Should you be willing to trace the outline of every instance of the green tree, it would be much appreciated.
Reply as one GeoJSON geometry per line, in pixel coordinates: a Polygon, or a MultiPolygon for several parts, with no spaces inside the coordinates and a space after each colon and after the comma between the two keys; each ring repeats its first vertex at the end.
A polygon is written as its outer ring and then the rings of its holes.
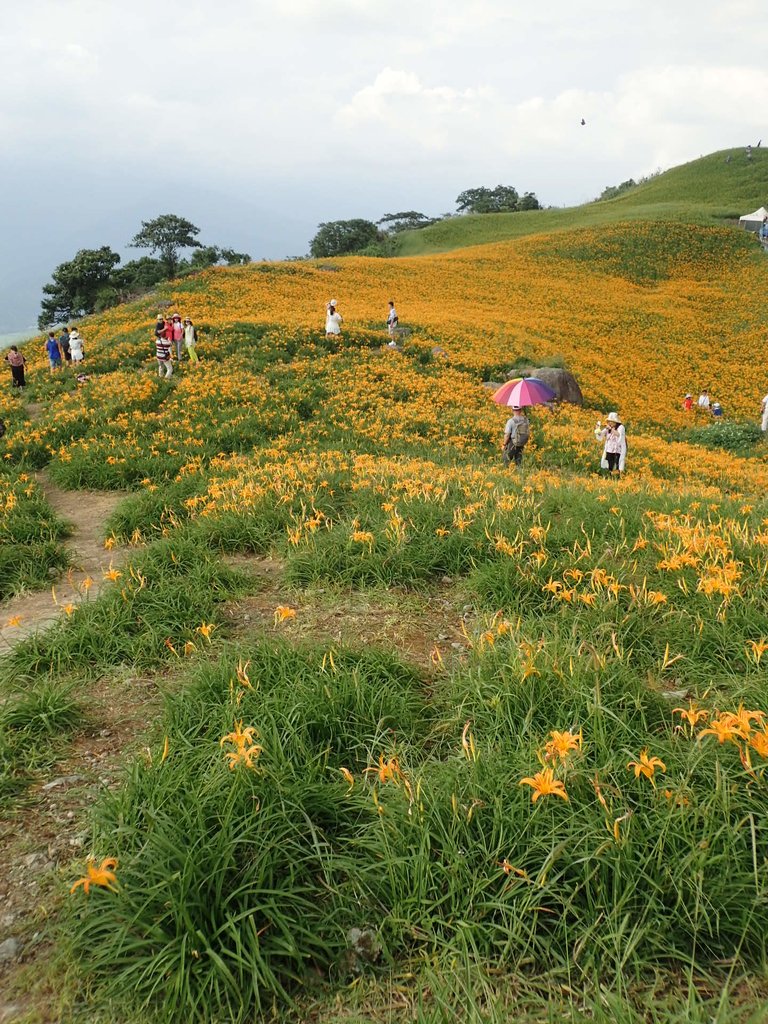
{"type": "Polygon", "coordinates": [[[353,219],[349,220],[321,223],[316,234],[310,243],[310,253],[312,257],[319,258],[340,255],[358,251],[375,242],[379,239],[379,231],[373,222],[363,219],[353,219]]]}
{"type": "Polygon", "coordinates": [[[499,185],[492,189],[483,186],[466,190],[460,193],[456,200],[457,208],[460,212],[478,213],[516,212],[520,209],[535,209],[540,208],[534,193],[525,193],[524,200],[526,205],[522,206],[518,191],[512,186],[499,185]]]}
{"type": "Polygon", "coordinates": [[[638,183],[631,178],[616,186],[609,186],[604,189],[596,201],[601,201],[614,198],[626,192],[635,187],[638,183]]]}
{"type": "Polygon", "coordinates": [[[214,245],[199,247],[191,256],[189,260],[189,267],[193,269],[202,269],[224,263],[228,265],[240,265],[249,263],[251,259],[250,254],[237,252],[231,248],[224,248],[214,245]]]}
{"type": "Polygon", "coordinates": [[[165,279],[166,273],[165,267],[162,261],[149,256],[143,256],[136,260],[129,261],[113,271],[111,278],[111,282],[121,295],[121,301],[129,295],[152,287],[156,284],[165,279]]]}
{"type": "Polygon", "coordinates": [[[179,253],[181,249],[203,247],[196,237],[201,230],[184,218],[171,214],[166,214],[142,223],[141,229],[128,244],[132,247],[147,248],[164,263],[167,277],[175,276],[179,263],[179,253]]]}
{"type": "Polygon", "coordinates": [[[540,203],[535,194],[536,193],[526,192],[520,199],[518,205],[518,210],[522,211],[527,210],[538,210],[542,208],[540,203]]]}
{"type": "Polygon", "coordinates": [[[435,219],[417,211],[412,210],[388,214],[381,218],[377,223],[382,230],[389,234],[396,233],[402,231],[419,229],[427,226],[435,222],[435,219]]]}
{"type": "Polygon", "coordinates": [[[56,324],[94,312],[107,290],[111,287],[111,277],[114,269],[120,261],[120,256],[106,245],[98,249],[81,249],[72,260],[61,264],[54,270],[51,282],[43,287],[43,298],[37,326],[42,330],[56,324]]]}

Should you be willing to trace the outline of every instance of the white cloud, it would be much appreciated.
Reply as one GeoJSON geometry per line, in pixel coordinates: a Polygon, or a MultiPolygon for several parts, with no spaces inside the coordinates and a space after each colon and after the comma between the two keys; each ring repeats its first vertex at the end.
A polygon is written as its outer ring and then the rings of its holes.
{"type": "Polygon", "coordinates": [[[396,146],[398,138],[415,136],[422,146],[431,149],[440,149],[455,143],[454,128],[456,120],[476,117],[495,103],[493,91],[486,87],[460,89],[445,85],[427,86],[412,72],[385,68],[376,77],[372,84],[361,89],[338,111],[335,119],[339,126],[353,133],[360,129],[371,129],[380,134],[383,127],[393,133],[389,138],[396,146]]]}

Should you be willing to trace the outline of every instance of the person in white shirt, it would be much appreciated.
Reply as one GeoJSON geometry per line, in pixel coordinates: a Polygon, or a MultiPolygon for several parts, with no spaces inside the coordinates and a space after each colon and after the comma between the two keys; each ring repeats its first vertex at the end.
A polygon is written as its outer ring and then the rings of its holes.
{"type": "Polygon", "coordinates": [[[761,428],[763,432],[768,431],[768,394],[766,394],[761,403],[761,412],[762,416],[761,423],[761,428]]]}
{"type": "Polygon", "coordinates": [[[625,467],[627,449],[625,428],[617,412],[613,411],[607,415],[605,426],[598,420],[595,430],[596,439],[603,442],[603,451],[601,461],[601,467],[607,469],[612,477],[615,473],[619,478],[625,467]]]}
{"type": "Polygon", "coordinates": [[[84,350],[83,339],[76,327],[70,333],[70,350],[72,362],[77,363],[82,362],[84,358],[84,350]]]}
{"type": "Polygon", "coordinates": [[[703,389],[698,399],[697,403],[699,408],[707,410],[711,409],[710,408],[710,398],[707,389],[703,389]]]}
{"type": "Polygon", "coordinates": [[[326,323],[325,328],[327,337],[338,336],[341,332],[341,324],[343,320],[342,316],[337,312],[336,307],[335,300],[331,300],[327,305],[326,310],[326,323]]]}
{"type": "Polygon", "coordinates": [[[393,342],[395,341],[396,331],[398,324],[398,318],[393,299],[388,302],[389,307],[387,321],[387,327],[390,338],[393,342]]]}

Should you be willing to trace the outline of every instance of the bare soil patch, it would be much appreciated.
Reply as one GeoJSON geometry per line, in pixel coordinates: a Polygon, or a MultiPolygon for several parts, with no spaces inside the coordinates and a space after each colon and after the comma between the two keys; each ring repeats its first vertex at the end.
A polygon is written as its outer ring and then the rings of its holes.
{"type": "Polygon", "coordinates": [[[295,641],[306,640],[354,646],[374,645],[395,650],[406,659],[426,668],[433,667],[436,650],[445,661],[460,654],[469,646],[464,630],[469,630],[475,617],[470,608],[457,602],[448,582],[444,591],[426,594],[395,590],[360,591],[318,587],[303,591],[294,591],[282,581],[282,563],[269,558],[236,556],[227,559],[228,563],[259,579],[263,587],[258,593],[225,604],[224,615],[234,635],[261,634],[280,634],[295,641]],[[275,611],[280,605],[295,610],[295,617],[275,623],[275,611]]]}

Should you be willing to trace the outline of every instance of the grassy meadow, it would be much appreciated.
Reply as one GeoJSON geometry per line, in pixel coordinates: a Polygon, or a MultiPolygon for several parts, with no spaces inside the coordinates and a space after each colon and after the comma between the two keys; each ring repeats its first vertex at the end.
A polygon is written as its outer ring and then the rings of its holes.
{"type": "Polygon", "coordinates": [[[768,1013],[765,915],[768,908],[768,603],[768,452],[755,423],[767,383],[762,360],[768,263],[754,240],[712,220],[714,210],[745,209],[766,157],[761,151],[732,194],[722,183],[723,153],[653,180],[629,197],[589,206],[568,226],[564,210],[520,215],[511,240],[477,238],[475,217],[445,224],[472,248],[396,260],[351,258],[213,270],[83,322],[89,380],[79,387],[68,370],[49,376],[39,342],[29,345],[28,395],[1,394],[0,414],[7,423],[0,479],[3,599],[67,570],[66,529],[34,484],[41,467],[59,487],[125,492],[103,531],[105,547],[129,551],[102,591],[0,656],[0,817],[18,823],[39,786],[88,724],[93,694],[105,679],[128,687],[135,675],[160,681],[164,707],[145,727],[142,749],[89,806],[86,844],[55,872],[45,925],[58,953],[44,970],[66,1019],[108,1022],[388,1021],[757,1022],[768,1013]],[[535,410],[522,473],[503,467],[499,449],[505,417],[483,385],[522,361],[564,364],[581,382],[586,406],[535,410]],[[151,330],[159,302],[195,319],[201,364],[182,363],[169,382],[156,377],[151,330]],[[619,482],[601,477],[594,421],[616,407],[628,429],[628,469],[619,482]],[[726,410],[723,425],[681,410],[682,396],[706,385],[726,410]],[[334,295],[346,320],[339,340],[323,336],[324,302],[334,295]],[[409,333],[390,351],[383,322],[391,296],[409,333]]]}

